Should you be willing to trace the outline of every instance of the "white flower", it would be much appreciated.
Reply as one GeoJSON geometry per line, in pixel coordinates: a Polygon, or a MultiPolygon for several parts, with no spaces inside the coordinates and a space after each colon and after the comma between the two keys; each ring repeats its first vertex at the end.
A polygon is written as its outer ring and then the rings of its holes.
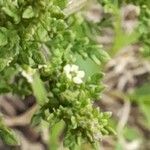
{"type": "Polygon", "coordinates": [[[32,83],[33,81],[33,76],[36,70],[34,69],[28,69],[30,70],[25,71],[27,70],[24,70],[21,72],[22,76],[26,78],[29,83],[32,83]]]}
{"type": "Polygon", "coordinates": [[[68,79],[72,80],[74,83],[79,84],[83,83],[82,77],[83,78],[85,76],[85,72],[83,71],[79,71],[79,67],[78,66],[73,64],[71,65],[72,64],[68,64],[64,67],[64,71],[68,79]]]}

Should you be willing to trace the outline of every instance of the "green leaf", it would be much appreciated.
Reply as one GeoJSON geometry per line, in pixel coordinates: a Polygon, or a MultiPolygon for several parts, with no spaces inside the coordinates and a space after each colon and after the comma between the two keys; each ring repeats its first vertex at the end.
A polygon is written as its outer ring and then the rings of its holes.
{"type": "Polygon", "coordinates": [[[137,130],[134,128],[129,127],[125,127],[124,132],[123,130],[124,134],[123,132],[125,139],[126,137],[126,139],[131,141],[136,139],[140,137],[140,135],[138,131],[139,130],[137,130]]]}
{"type": "Polygon", "coordinates": [[[131,95],[130,94],[131,99],[135,100],[136,102],[140,102],[149,101],[150,103],[150,83],[147,83],[145,84],[140,87],[136,89],[135,90],[131,95]]]}
{"type": "Polygon", "coordinates": [[[102,63],[104,63],[108,61],[109,59],[110,61],[110,57],[107,52],[103,50],[101,46],[97,45],[96,46],[92,46],[88,49],[90,49],[90,56],[93,61],[97,64],[100,65],[102,63]]]}
{"type": "Polygon", "coordinates": [[[102,80],[103,74],[101,73],[97,73],[93,74],[91,78],[91,82],[95,84],[100,83],[101,78],[102,80]]]}
{"type": "Polygon", "coordinates": [[[40,78],[38,74],[35,74],[33,78],[32,87],[33,91],[38,103],[41,105],[42,105],[46,102],[47,98],[47,93],[45,89],[44,85],[40,78]]]}
{"type": "Polygon", "coordinates": [[[0,46],[5,46],[8,42],[7,36],[6,33],[7,30],[4,28],[0,28],[0,46]]]}
{"type": "Polygon", "coordinates": [[[54,4],[59,6],[61,8],[65,8],[66,4],[67,4],[68,0],[54,0],[54,4]]]}
{"type": "Polygon", "coordinates": [[[22,18],[27,19],[34,17],[34,12],[32,6],[28,6],[24,11],[22,15],[22,18]]]}
{"type": "Polygon", "coordinates": [[[41,25],[40,25],[37,30],[37,39],[43,42],[45,42],[49,40],[49,37],[46,29],[41,25]]]}
{"type": "Polygon", "coordinates": [[[4,81],[6,80],[2,80],[0,84],[0,94],[3,93],[8,93],[11,89],[9,85],[4,81]]]}
{"type": "Polygon", "coordinates": [[[41,122],[43,113],[41,112],[37,112],[39,113],[34,114],[31,121],[32,126],[34,126],[34,127],[39,125],[41,122]]]}
{"type": "Polygon", "coordinates": [[[84,59],[79,55],[78,54],[76,55],[77,61],[76,59],[76,64],[80,66],[81,70],[84,70],[85,72],[85,76],[87,77],[91,76],[96,73],[99,73],[100,69],[99,65],[95,64],[90,58],[84,59]]]}
{"type": "Polygon", "coordinates": [[[100,50],[99,55],[98,56],[101,62],[104,63],[108,61],[109,59],[110,61],[110,57],[108,53],[104,50],[100,50]]]}
{"type": "Polygon", "coordinates": [[[11,7],[3,7],[2,9],[6,14],[14,19],[15,23],[19,23],[20,22],[20,18],[18,14],[17,15],[17,10],[15,6],[14,8],[13,4],[11,7]]]}
{"type": "Polygon", "coordinates": [[[0,71],[1,71],[7,66],[8,60],[1,58],[0,59],[0,71]]]}
{"type": "Polygon", "coordinates": [[[62,130],[63,132],[64,125],[65,125],[63,121],[61,121],[56,124],[51,128],[50,141],[50,146],[52,150],[60,149],[58,148],[59,146],[59,138],[61,134],[62,130]]]}
{"type": "Polygon", "coordinates": [[[140,108],[144,115],[148,123],[149,128],[150,126],[150,101],[149,104],[145,103],[141,103],[140,106],[140,108]]]}
{"type": "Polygon", "coordinates": [[[17,139],[13,131],[5,126],[4,125],[0,119],[0,139],[2,139],[2,140],[5,144],[12,145],[17,145],[18,144],[17,139]]]}

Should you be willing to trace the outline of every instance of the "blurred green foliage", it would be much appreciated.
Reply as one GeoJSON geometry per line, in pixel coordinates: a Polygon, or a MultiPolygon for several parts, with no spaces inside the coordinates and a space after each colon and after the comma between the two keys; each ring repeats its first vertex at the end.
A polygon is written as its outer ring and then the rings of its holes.
{"type": "Polygon", "coordinates": [[[145,117],[147,124],[148,122],[149,129],[150,127],[150,114],[149,116],[150,112],[150,81],[149,83],[145,83],[145,84],[141,86],[136,89],[135,90],[130,96],[130,99],[138,105],[141,111],[145,117]]]}
{"type": "Polygon", "coordinates": [[[6,145],[18,145],[18,143],[19,145],[18,140],[13,131],[5,126],[2,121],[2,118],[0,118],[0,139],[3,140],[6,145]]]}

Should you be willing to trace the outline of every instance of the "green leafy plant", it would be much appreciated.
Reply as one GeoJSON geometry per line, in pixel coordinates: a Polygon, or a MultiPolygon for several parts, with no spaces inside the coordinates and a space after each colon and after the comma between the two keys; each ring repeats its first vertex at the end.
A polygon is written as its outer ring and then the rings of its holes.
{"type": "Polygon", "coordinates": [[[148,124],[149,127],[150,125],[150,115],[149,117],[150,109],[150,92],[149,94],[150,88],[150,83],[145,83],[145,84],[140,87],[139,87],[136,89],[135,90],[130,96],[131,100],[139,105],[139,107],[144,116],[146,121],[148,124]]]}
{"type": "Polygon", "coordinates": [[[1,139],[6,143],[4,144],[13,145],[17,145],[18,143],[18,142],[15,135],[12,131],[13,130],[11,130],[5,126],[2,122],[2,119],[0,119],[0,139],[1,139]]]}
{"type": "MultiPolygon", "coordinates": [[[[73,150],[77,144],[87,141],[93,144],[102,139],[103,135],[112,133],[114,132],[110,126],[108,120],[112,113],[105,112],[101,112],[99,108],[93,107],[94,100],[99,99],[103,89],[102,80],[103,75],[101,72],[90,75],[85,78],[85,70],[80,70],[77,64],[77,55],[81,56],[83,61],[90,58],[94,62],[99,65],[103,62],[107,61],[109,58],[108,54],[98,45],[93,41],[88,38],[83,17],[80,13],[72,14],[68,16],[63,10],[67,7],[67,1],[53,0],[36,0],[38,1],[30,0],[1,0],[0,3],[0,78],[1,82],[0,87],[0,93],[10,93],[15,94],[23,98],[28,95],[33,95],[36,97],[39,107],[39,112],[32,118],[35,125],[39,124],[41,119],[48,122],[50,127],[52,127],[59,122],[63,121],[65,124],[64,145],[73,150]]],[[[9,130],[1,130],[1,134],[3,134],[9,130]]],[[[4,141],[5,140],[2,135],[1,137],[4,141]]]]}

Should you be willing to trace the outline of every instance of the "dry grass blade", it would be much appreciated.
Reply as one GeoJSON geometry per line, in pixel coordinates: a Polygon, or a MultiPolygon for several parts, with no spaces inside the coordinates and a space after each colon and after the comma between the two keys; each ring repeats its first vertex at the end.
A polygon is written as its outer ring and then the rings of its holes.
{"type": "Polygon", "coordinates": [[[5,117],[4,121],[6,125],[10,127],[19,126],[24,126],[30,124],[31,119],[33,115],[36,111],[38,107],[37,105],[33,105],[32,107],[28,109],[25,113],[21,114],[21,115],[10,118],[11,117],[5,117]]]}

